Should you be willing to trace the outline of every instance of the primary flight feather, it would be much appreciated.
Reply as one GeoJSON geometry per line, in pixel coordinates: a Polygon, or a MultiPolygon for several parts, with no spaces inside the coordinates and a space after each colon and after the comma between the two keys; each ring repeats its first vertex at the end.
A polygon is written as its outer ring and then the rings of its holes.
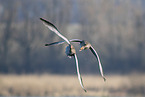
{"type": "Polygon", "coordinates": [[[56,33],[57,35],[63,39],[69,44],[70,44],[69,40],[61,34],[60,33],[58,29],[50,22],[49,21],[42,18],[39,19],[44,22],[42,23],[52,31],[56,33]]]}

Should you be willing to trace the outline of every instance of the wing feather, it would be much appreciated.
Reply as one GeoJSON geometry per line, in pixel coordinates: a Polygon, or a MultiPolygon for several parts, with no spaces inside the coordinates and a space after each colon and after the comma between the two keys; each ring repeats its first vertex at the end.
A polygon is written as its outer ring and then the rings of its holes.
{"type": "Polygon", "coordinates": [[[104,81],[106,81],[106,78],[104,76],[102,67],[100,59],[98,54],[95,49],[91,46],[90,49],[91,51],[95,56],[98,60],[99,64],[100,71],[102,78],[103,76],[104,81]]]}
{"type": "MultiPolygon", "coordinates": [[[[65,43],[67,41],[57,41],[59,42],[48,43],[50,44],[45,44],[45,46],[46,46],[54,45],[59,44],[57,45],[65,43]]],[[[72,42],[82,42],[84,40],[76,39],[72,39],[68,41],[72,42]]]]}
{"type": "Polygon", "coordinates": [[[57,45],[65,43],[65,41],[58,41],[60,42],[55,42],[47,44],[44,45],[46,46],[55,45],[59,44],[57,45]]]}
{"type": "Polygon", "coordinates": [[[72,39],[68,41],[75,42],[82,42],[84,40],[78,39],[72,39]]]}
{"type": "Polygon", "coordinates": [[[82,77],[81,77],[79,68],[78,59],[76,54],[74,54],[74,58],[76,62],[76,65],[78,77],[80,84],[84,91],[86,92],[86,90],[83,85],[82,77]]]}
{"type": "Polygon", "coordinates": [[[68,44],[70,44],[69,40],[61,34],[60,33],[58,30],[53,24],[46,20],[42,18],[39,19],[42,20],[44,25],[50,29],[50,30],[54,32],[60,37],[65,40],[68,44]]]}

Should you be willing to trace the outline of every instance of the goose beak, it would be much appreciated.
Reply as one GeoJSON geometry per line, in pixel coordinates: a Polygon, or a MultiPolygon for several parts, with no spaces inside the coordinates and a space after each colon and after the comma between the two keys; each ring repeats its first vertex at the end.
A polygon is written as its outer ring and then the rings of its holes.
{"type": "Polygon", "coordinates": [[[82,51],[84,48],[85,47],[81,47],[79,51],[82,51]]]}

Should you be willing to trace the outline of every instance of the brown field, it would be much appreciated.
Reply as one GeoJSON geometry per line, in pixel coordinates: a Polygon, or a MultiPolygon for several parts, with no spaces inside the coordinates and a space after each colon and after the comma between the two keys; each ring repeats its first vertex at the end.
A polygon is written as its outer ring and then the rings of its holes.
{"type": "Polygon", "coordinates": [[[32,75],[6,75],[0,74],[0,96],[82,96],[80,95],[87,96],[125,96],[129,95],[140,96],[144,96],[145,94],[145,74],[139,74],[119,75],[108,75],[106,76],[107,80],[105,83],[101,77],[102,76],[88,75],[82,75],[85,87],[87,89],[87,93],[86,93],[82,90],[80,85],[79,84],[79,80],[78,82],[77,76],[71,75],[51,75],[47,74],[39,75],[34,74],[32,75]]]}

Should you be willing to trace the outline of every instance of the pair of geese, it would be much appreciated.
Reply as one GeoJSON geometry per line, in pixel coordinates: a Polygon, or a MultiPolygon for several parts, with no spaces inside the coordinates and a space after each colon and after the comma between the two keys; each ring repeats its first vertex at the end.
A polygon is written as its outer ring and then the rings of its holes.
{"type": "Polygon", "coordinates": [[[70,58],[73,56],[75,60],[76,64],[77,73],[80,84],[83,90],[86,92],[86,89],[85,89],[83,84],[82,77],[81,77],[79,68],[78,59],[76,53],[76,51],[74,47],[71,43],[71,42],[75,42],[80,43],[81,49],[80,47],[80,51],[88,49],[92,50],[91,51],[95,56],[98,60],[100,71],[102,78],[103,76],[104,81],[106,80],[104,76],[102,66],[100,61],[99,56],[96,51],[89,42],[85,41],[86,40],[74,39],[68,40],[66,37],[61,34],[60,33],[58,29],[53,24],[46,20],[42,18],[40,18],[40,19],[46,27],[47,27],[61,38],[65,41],[54,42],[49,44],[45,44],[45,46],[48,46],[58,44],[62,44],[66,42],[68,45],[66,48],[66,52],[65,50],[66,55],[70,58]]]}

